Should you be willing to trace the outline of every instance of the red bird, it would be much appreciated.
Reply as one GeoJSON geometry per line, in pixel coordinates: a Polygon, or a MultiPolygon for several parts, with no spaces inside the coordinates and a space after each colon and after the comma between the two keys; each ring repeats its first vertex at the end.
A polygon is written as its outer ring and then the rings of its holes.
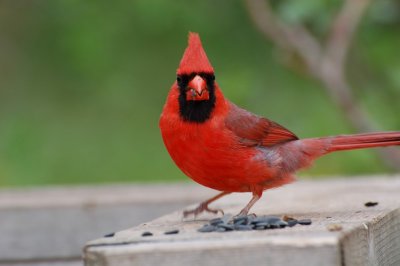
{"type": "Polygon", "coordinates": [[[215,210],[208,207],[210,203],[232,192],[251,192],[253,196],[249,203],[240,211],[239,215],[246,215],[250,209],[260,198],[264,190],[280,186],[294,181],[294,174],[297,170],[310,166],[315,159],[330,152],[383,146],[400,145],[400,132],[387,132],[300,139],[293,133],[282,126],[270,120],[251,113],[237,106],[226,99],[215,80],[214,71],[203,48],[198,33],[189,33],[189,42],[177,71],[177,78],[170,91],[161,115],[159,124],[165,145],[170,155],[179,168],[188,176],[195,181],[207,187],[221,191],[218,195],[201,203],[196,209],[184,212],[184,217],[192,214],[197,215],[204,211],[216,213],[222,210],[215,210]]]}

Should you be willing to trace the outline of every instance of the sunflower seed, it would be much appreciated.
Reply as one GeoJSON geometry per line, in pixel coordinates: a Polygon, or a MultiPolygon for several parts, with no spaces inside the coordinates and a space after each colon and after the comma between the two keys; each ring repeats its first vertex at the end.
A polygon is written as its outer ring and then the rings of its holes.
{"type": "Polygon", "coordinates": [[[142,234],[143,237],[149,236],[153,236],[153,233],[152,233],[148,231],[144,232],[142,234]]]}
{"type": "Polygon", "coordinates": [[[275,216],[262,216],[254,218],[251,222],[253,224],[257,224],[261,222],[271,223],[275,223],[279,221],[281,221],[281,219],[279,217],[275,216]]]}
{"type": "Polygon", "coordinates": [[[222,219],[220,218],[213,218],[215,219],[211,219],[209,222],[210,225],[217,225],[223,223],[224,223],[222,219]]]}
{"type": "Polygon", "coordinates": [[[114,233],[115,232],[104,235],[105,238],[112,237],[116,234],[114,233]]]}
{"type": "Polygon", "coordinates": [[[267,228],[264,226],[256,226],[255,225],[254,230],[264,230],[267,228]]]}
{"type": "Polygon", "coordinates": [[[224,228],[222,227],[218,227],[214,230],[217,232],[223,232],[228,231],[224,228]]]}
{"type": "Polygon", "coordinates": [[[178,234],[179,232],[179,230],[175,229],[173,230],[172,230],[164,232],[164,234],[168,235],[173,234],[178,234]]]}
{"type": "Polygon", "coordinates": [[[212,232],[216,230],[216,226],[211,225],[209,224],[205,224],[203,227],[197,230],[199,232],[212,232]]]}
{"type": "Polygon", "coordinates": [[[235,225],[234,228],[235,230],[240,231],[248,231],[253,229],[253,227],[249,225],[245,225],[239,224],[240,225],[235,225]]]}
{"type": "Polygon", "coordinates": [[[226,224],[218,224],[217,227],[219,228],[223,228],[227,231],[231,231],[234,230],[234,225],[226,224]]]}
{"type": "Polygon", "coordinates": [[[298,220],[298,223],[302,225],[308,225],[312,224],[312,223],[311,219],[300,219],[302,220],[298,220]]]}
{"type": "Polygon", "coordinates": [[[295,219],[291,220],[288,220],[287,222],[289,227],[292,227],[298,224],[298,221],[295,219]]]}
{"type": "Polygon", "coordinates": [[[283,228],[289,225],[288,224],[288,223],[282,220],[279,221],[275,222],[277,223],[273,223],[273,224],[278,226],[279,228],[283,228]]]}
{"type": "Polygon", "coordinates": [[[261,226],[268,227],[271,225],[271,224],[267,222],[259,222],[254,224],[256,228],[257,227],[261,226]]]}
{"type": "Polygon", "coordinates": [[[374,202],[368,201],[370,202],[366,202],[364,205],[367,207],[373,207],[379,204],[377,203],[379,202],[374,202]]]}
{"type": "Polygon", "coordinates": [[[237,216],[239,217],[235,217],[233,220],[233,223],[236,225],[240,225],[247,224],[248,218],[247,216],[237,216]]]}

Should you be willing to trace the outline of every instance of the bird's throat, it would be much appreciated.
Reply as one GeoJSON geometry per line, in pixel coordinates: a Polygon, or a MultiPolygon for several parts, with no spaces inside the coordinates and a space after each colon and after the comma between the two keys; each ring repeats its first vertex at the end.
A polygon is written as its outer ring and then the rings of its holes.
{"type": "Polygon", "coordinates": [[[208,99],[210,100],[198,101],[187,101],[185,97],[182,101],[183,97],[179,97],[180,113],[181,118],[185,121],[191,122],[202,123],[206,121],[210,118],[215,106],[215,97],[208,99]]]}
{"type": "Polygon", "coordinates": [[[179,110],[181,118],[185,121],[190,122],[198,123],[202,123],[206,121],[210,118],[215,106],[216,101],[214,80],[211,76],[209,77],[205,76],[206,81],[208,90],[207,93],[207,99],[203,100],[196,99],[192,100],[188,99],[187,94],[187,78],[182,76],[182,81],[177,83],[180,91],[178,102],[179,100],[179,110]]]}

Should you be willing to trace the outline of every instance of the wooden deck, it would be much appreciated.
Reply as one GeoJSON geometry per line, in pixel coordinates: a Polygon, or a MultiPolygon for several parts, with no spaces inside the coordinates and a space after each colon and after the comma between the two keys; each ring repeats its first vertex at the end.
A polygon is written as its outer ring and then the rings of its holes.
{"type": "MultiPolygon", "coordinates": [[[[112,237],[105,237],[88,242],[84,249],[84,262],[88,266],[161,265],[290,265],[342,265],[400,265],[400,177],[366,177],[364,178],[348,179],[342,178],[319,181],[300,181],[285,187],[265,192],[263,197],[251,210],[258,215],[287,215],[297,218],[312,218],[312,225],[307,226],[299,225],[282,229],[259,231],[245,231],[201,233],[196,231],[209,219],[216,216],[203,216],[196,220],[191,219],[183,220],[180,210],[147,223],[118,232],[112,237]],[[172,229],[179,229],[179,234],[165,236],[164,232],[172,229]],[[154,236],[142,237],[144,231],[151,231],[154,236]],[[378,202],[376,206],[366,207],[365,202],[378,202]]],[[[223,208],[226,213],[236,214],[250,198],[250,194],[236,194],[223,198],[212,206],[223,208]]],[[[194,185],[180,188],[188,194],[195,195],[197,187],[194,185]]],[[[161,191],[156,197],[169,197],[165,192],[161,191]]]]}

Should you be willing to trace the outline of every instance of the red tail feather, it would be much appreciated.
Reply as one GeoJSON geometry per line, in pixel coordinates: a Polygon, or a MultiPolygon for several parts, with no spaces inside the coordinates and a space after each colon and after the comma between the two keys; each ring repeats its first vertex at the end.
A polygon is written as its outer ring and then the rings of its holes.
{"type": "Polygon", "coordinates": [[[328,152],[357,149],[377,147],[382,147],[396,145],[400,145],[400,132],[379,132],[377,133],[358,134],[352,135],[342,135],[331,137],[331,145],[328,146],[327,151],[328,152]]]}

